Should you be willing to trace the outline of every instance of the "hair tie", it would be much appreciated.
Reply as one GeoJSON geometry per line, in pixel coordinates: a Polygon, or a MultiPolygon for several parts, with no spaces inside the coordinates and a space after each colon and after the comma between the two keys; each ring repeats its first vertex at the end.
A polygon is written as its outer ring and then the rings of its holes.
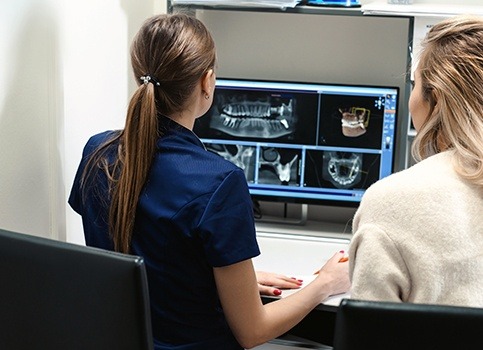
{"type": "Polygon", "coordinates": [[[154,78],[147,74],[148,75],[142,76],[140,78],[146,86],[150,82],[157,86],[160,86],[160,84],[158,80],[154,78]]]}

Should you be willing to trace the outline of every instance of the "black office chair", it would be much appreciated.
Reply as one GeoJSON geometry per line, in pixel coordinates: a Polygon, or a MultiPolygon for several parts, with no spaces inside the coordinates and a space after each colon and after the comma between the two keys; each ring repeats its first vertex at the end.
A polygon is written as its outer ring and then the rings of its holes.
{"type": "Polygon", "coordinates": [[[153,350],[153,344],[146,273],[144,263],[141,258],[38,237],[0,230],[0,349],[16,350],[31,349],[66,350],[105,350],[109,349],[142,350],[153,350]]]}
{"type": "Polygon", "coordinates": [[[344,299],[341,303],[337,314],[334,341],[334,350],[361,350],[365,349],[376,350],[409,350],[452,349],[482,348],[483,323],[483,309],[477,308],[405,303],[399,303],[379,302],[344,299]]]}

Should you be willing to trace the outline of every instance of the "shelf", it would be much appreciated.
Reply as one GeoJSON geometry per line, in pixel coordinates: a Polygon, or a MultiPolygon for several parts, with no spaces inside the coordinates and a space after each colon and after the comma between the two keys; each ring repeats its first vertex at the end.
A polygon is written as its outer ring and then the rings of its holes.
{"type": "Polygon", "coordinates": [[[477,15],[483,15],[483,6],[476,5],[416,4],[405,5],[395,4],[389,4],[385,1],[372,2],[358,7],[353,7],[333,6],[335,7],[299,5],[292,7],[287,2],[287,7],[278,6],[273,4],[265,5],[260,5],[253,3],[232,5],[228,2],[225,4],[219,4],[223,1],[215,2],[209,0],[191,3],[190,1],[168,1],[168,6],[169,12],[176,8],[182,8],[185,10],[226,10],[256,12],[295,13],[303,14],[326,15],[361,16],[364,15],[406,17],[448,17],[465,13],[477,15]]]}
{"type": "Polygon", "coordinates": [[[466,13],[476,15],[483,15],[483,6],[475,5],[463,5],[455,4],[451,5],[423,4],[415,4],[407,5],[389,4],[386,2],[374,2],[362,6],[362,13],[365,15],[401,16],[420,17],[420,16],[429,17],[448,17],[460,14],[464,14],[466,13]]]}
{"type": "Polygon", "coordinates": [[[284,8],[273,6],[245,6],[223,5],[211,5],[189,4],[174,2],[170,2],[169,12],[172,12],[172,9],[181,8],[189,10],[226,10],[237,11],[260,12],[291,13],[303,14],[326,15],[360,16],[364,15],[363,14],[360,7],[326,7],[302,5],[298,5],[294,7],[288,7],[284,8]]]}

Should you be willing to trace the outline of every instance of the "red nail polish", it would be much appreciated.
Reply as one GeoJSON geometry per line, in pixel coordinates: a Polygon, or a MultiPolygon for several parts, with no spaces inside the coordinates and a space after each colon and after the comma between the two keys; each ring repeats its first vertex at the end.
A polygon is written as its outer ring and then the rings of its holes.
{"type": "Polygon", "coordinates": [[[340,250],[340,253],[344,253],[345,251],[344,250],[340,250]]]}
{"type": "Polygon", "coordinates": [[[275,289],[273,293],[274,295],[278,296],[282,294],[282,291],[277,289],[275,289]]]}

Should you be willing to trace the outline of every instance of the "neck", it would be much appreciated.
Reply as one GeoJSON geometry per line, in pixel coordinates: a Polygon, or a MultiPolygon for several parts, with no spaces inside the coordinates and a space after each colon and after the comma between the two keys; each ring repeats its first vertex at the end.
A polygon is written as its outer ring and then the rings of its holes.
{"type": "Polygon", "coordinates": [[[194,124],[194,119],[188,118],[177,118],[169,117],[177,123],[190,130],[193,130],[194,124]]]}

